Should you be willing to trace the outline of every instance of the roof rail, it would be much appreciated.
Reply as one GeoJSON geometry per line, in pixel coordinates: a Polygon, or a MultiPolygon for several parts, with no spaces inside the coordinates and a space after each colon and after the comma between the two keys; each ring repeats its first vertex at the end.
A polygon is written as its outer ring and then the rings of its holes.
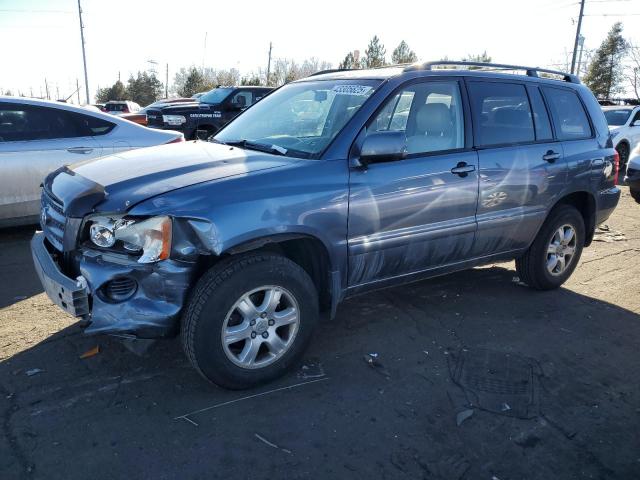
{"type": "Polygon", "coordinates": [[[328,69],[315,72],[307,76],[310,77],[325,74],[340,72],[354,70],[352,69],[343,69],[337,68],[339,69],[328,69]]]}
{"type": "Polygon", "coordinates": [[[405,71],[420,70],[433,70],[433,67],[444,66],[478,67],[483,69],[496,70],[520,70],[525,71],[527,76],[534,77],[540,77],[539,73],[546,73],[561,76],[564,81],[577,84],[581,83],[578,77],[575,75],[560,71],[546,69],[542,68],[503,64],[467,61],[433,61],[420,64],[414,64],[405,68],[405,71]]]}

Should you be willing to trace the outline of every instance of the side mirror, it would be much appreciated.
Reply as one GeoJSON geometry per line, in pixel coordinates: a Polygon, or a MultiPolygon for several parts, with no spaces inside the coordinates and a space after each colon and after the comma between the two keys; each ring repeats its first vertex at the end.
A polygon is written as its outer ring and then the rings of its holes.
{"type": "Polygon", "coordinates": [[[389,131],[372,133],[366,136],[360,149],[359,162],[362,166],[370,163],[394,161],[404,159],[407,154],[407,142],[405,132],[390,132],[389,131]]]}
{"type": "Polygon", "coordinates": [[[633,127],[640,127],[640,120],[636,120],[631,123],[632,128],[633,127]]]}

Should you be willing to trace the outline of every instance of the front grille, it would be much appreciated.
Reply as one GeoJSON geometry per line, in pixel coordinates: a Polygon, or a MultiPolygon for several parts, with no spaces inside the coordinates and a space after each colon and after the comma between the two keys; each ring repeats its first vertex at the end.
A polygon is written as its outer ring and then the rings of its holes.
{"type": "Polygon", "coordinates": [[[163,126],[164,124],[162,116],[162,112],[159,110],[149,110],[147,113],[147,125],[150,126],[163,126]]]}
{"type": "Polygon", "coordinates": [[[132,296],[135,293],[137,286],[136,280],[126,277],[117,278],[106,283],[102,289],[104,294],[109,300],[117,302],[126,300],[132,296]]]}
{"type": "Polygon", "coordinates": [[[63,210],[62,204],[51,194],[43,187],[41,199],[41,213],[40,224],[47,239],[58,251],[63,251],[64,236],[64,232],[66,224],[66,219],[63,210]]]}

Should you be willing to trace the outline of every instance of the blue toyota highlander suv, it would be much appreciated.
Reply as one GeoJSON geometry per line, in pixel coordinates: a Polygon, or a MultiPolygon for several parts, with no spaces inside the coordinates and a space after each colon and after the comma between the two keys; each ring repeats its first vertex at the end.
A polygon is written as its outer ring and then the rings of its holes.
{"type": "Polygon", "coordinates": [[[209,142],[198,141],[133,151],[60,169],[47,177],[43,185],[41,228],[31,241],[35,265],[49,298],[71,314],[81,318],[88,333],[104,333],[132,339],[150,339],[180,334],[187,357],[204,377],[227,388],[244,388],[278,377],[301,356],[319,318],[331,318],[341,300],[360,293],[498,261],[515,259],[519,277],[534,289],[554,289],[563,284],[577,266],[583,248],[591,243],[596,225],[609,218],[621,195],[615,184],[618,163],[604,116],[593,94],[571,74],[508,65],[436,62],[369,70],[324,72],[283,86],[238,116],[209,142]]]}

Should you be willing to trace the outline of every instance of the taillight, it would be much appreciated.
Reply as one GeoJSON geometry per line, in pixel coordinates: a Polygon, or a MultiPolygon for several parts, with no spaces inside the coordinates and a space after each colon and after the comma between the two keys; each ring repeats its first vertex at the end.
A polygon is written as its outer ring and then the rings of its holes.
{"type": "Polygon", "coordinates": [[[168,142],[167,143],[167,144],[178,143],[184,142],[185,140],[183,135],[180,135],[180,136],[168,142]]]}
{"type": "Polygon", "coordinates": [[[614,185],[618,184],[619,171],[620,163],[620,158],[619,153],[615,150],[614,157],[614,168],[615,172],[614,177],[614,185]]]}

